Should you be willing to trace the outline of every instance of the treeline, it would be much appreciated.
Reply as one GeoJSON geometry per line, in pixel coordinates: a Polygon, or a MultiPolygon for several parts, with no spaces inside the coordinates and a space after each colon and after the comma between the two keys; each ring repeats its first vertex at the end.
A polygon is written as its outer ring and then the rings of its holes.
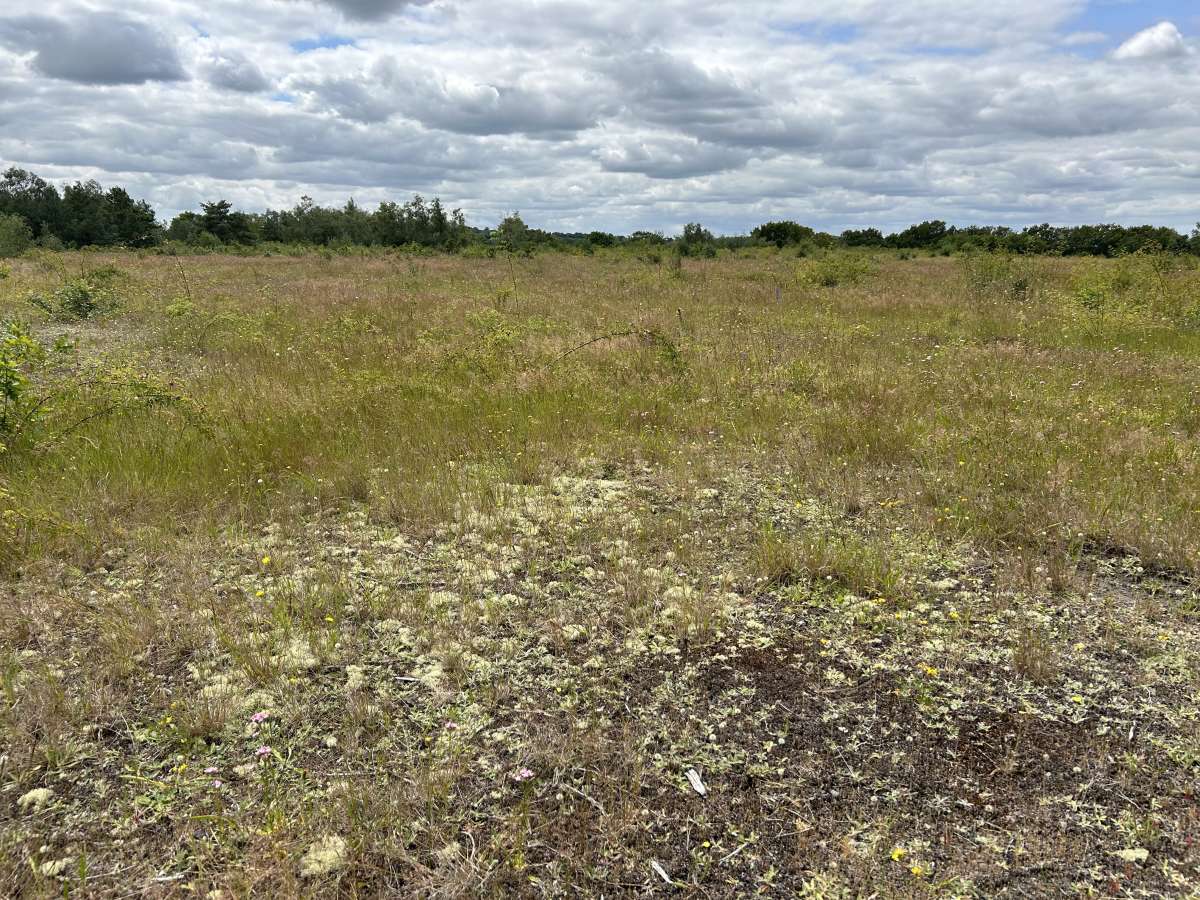
{"type": "Polygon", "coordinates": [[[105,188],[95,181],[76,182],[60,189],[25,169],[9,168],[0,180],[0,255],[12,255],[34,245],[50,248],[112,247],[147,248],[163,245],[208,250],[276,245],[335,247],[387,247],[418,246],[452,251],[470,248],[531,252],[537,248],[593,251],[603,247],[668,248],[682,255],[714,255],[718,250],[762,246],[790,247],[801,253],[820,249],[861,247],[948,254],[972,250],[1072,256],[1116,256],[1148,249],[1200,255],[1200,225],[1188,236],[1166,227],[1106,225],[1063,226],[1037,225],[1018,230],[1002,226],[955,227],[939,220],[926,221],[887,236],[875,228],[852,229],[835,236],[789,220],[764,223],[745,235],[716,237],[699,223],[688,224],[678,236],[640,230],[626,236],[600,231],[581,233],[550,232],[528,227],[515,212],[493,229],[469,227],[461,209],[446,210],[439,198],[428,201],[418,195],[404,204],[387,201],[368,211],[351,200],[341,207],[322,207],[306,196],[292,209],[250,213],[237,210],[226,200],[203,203],[199,211],[182,212],[168,223],[160,222],[150,204],[132,198],[122,187],[105,188]]]}
{"type": "Polygon", "coordinates": [[[453,250],[466,244],[473,232],[466,225],[462,210],[446,211],[438,197],[427,203],[422,197],[417,196],[407,203],[383,202],[373,211],[368,212],[351,200],[342,208],[320,207],[307,196],[293,209],[280,211],[270,210],[258,214],[235,211],[227,200],[204,203],[200,212],[184,212],[174,218],[164,232],[164,239],[198,247],[216,248],[228,245],[252,246],[269,243],[327,246],[376,246],[395,247],[413,245],[453,250]]]}
{"type": "Polygon", "coordinates": [[[22,169],[9,168],[0,180],[0,215],[9,218],[1,229],[8,242],[19,243],[24,239],[52,249],[64,247],[102,246],[149,247],[161,241],[162,232],[153,209],[144,201],[136,201],[121,187],[105,189],[96,181],[78,182],[65,186],[62,191],[35,174],[22,169]],[[20,233],[19,224],[23,226],[25,234],[20,233]]]}
{"type": "Polygon", "coordinates": [[[901,232],[885,236],[876,229],[850,230],[843,232],[838,239],[844,246],[855,246],[956,252],[973,249],[1021,254],[1050,254],[1068,256],[1116,256],[1151,248],[1169,252],[1200,252],[1200,225],[1187,237],[1171,228],[1154,226],[1124,226],[1112,224],[1070,226],[1034,225],[1018,231],[1004,226],[979,226],[957,227],[935,220],[915,225],[901,232]]]}

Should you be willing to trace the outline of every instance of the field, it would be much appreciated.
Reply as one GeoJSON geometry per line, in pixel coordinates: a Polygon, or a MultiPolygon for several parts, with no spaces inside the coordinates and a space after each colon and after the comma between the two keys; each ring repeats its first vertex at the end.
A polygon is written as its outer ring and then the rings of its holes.
{"type": "Polygon", "coordinates": [[[7,399],[0,469],[0,895],[117,897],[372,896],[1197,896],[1200,870],[1200,271],[1169,256],[1090,260],[833,255],[817,259],[757,250],[710,259],[660,259],[623,252],[484,258],[409,255],[191,256],[44,253],[15,260],[0,284],[0,314],[29,322],[20,393],[7,399]]]}

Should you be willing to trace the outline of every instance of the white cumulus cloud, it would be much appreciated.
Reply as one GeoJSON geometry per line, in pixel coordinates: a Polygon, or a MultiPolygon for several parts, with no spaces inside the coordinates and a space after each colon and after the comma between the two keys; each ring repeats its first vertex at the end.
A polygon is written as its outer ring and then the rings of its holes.
{"type": "Polygon", "coordinates": [[[1185,55],[1187,48],[1183,36],[1174,23],[1165,21],[1136,34],[1118,47],[1114,54],[1117,59],[1124,60],[1175,57],[1185,55]]]}

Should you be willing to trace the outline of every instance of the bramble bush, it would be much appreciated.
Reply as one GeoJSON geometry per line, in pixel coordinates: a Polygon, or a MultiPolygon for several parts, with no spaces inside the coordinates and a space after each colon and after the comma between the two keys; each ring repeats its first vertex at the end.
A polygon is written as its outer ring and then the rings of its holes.
{"type": "Polygon", "coordinates": [[[61,322],[76,322],[90,319],[101,313],[110,311],[118,305],[113,291],[110,286],[111,280],[90,273],[85,276],[68,280],[48,294],[31,294],[28,299],[31,304],[42,311],[53,320],[61,322]]]}
{"type": "Polygon", "coordinates": [[[203,413],[193,401],[173,388],[168,381],[156,373],[130,365],[79,359],[74,343],[62,337],[49,346],[37,338],[22,322],[8,321],[0,331],[0,456],[52,446],[92,422],[126,412],[169,406],[181,410],[187,423],[204,429],[203,413]]]}

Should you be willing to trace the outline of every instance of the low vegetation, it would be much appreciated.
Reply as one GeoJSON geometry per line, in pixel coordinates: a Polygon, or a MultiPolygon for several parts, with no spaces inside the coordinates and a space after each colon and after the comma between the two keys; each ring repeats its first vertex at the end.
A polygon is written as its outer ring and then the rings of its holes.
{"type": "Polygon", "coordinates": [[[1109,260],[982,254],[902,259],[886,251],[776,248],[792,231],[774,227],[758,247],[657,255],[597,241],[592,255],[521,253],[513,222],[494,257],[397,253],[252,256],[34,252],[11,261],[0,284],[0,578],[0,892],[7,896],[748,896],[1191,896],[1200,877],[1196,789],[1200,778],[1200,271],[1188,255],[1140,252],[1109,260]]]}

